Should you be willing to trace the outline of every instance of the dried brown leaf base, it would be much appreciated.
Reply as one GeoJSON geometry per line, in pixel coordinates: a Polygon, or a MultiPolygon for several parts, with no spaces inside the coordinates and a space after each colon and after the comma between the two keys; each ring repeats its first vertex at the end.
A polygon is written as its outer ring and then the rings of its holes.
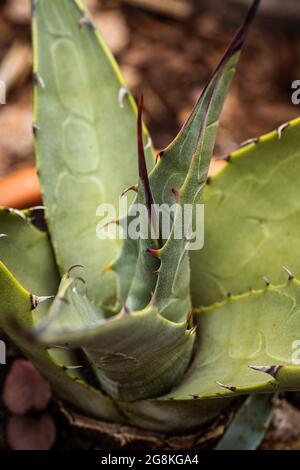
{"type": "MultiPolygon", "coordinates": [[[[137,428],[115,424],[97,420],[83,416],[65,404],[58,402],[59,409],[73,431],[72,442],[80,447],[104,450],[158,450],[195,449],[199,450],[212,449],[222,435],[234,416],[235,408],[230,409],[227,415],[223,415],[208,428],[200,430],[192,434],[177,436],[172,436],[165,434],[146,431],[137,428]]],[[[260,449],[267,450],[300,450],[300,411],[283,398],[277,402],[272,422],[260,449]]]]}
{"type": "Polygon", "coordinates": [[[162,450],[191,449],[206,449],[211,448],[223,434],[228,424],[231,420],[234,414],[234,408],[227,413],[220,416],[217,421],[213,422],[209,428],[200,430],[192,434],[182,435],[172,435],[143,430],[133,427],[115,424],[89,418],[82,415],[62,402],[58,402],[59,409],[69,423],[75,430],[80,441],[80,434],[88,438],[89,444],[94,446],[93,448],[109,450],[121,448],[125,450],[133,449],[138,450],[162,450]]]}

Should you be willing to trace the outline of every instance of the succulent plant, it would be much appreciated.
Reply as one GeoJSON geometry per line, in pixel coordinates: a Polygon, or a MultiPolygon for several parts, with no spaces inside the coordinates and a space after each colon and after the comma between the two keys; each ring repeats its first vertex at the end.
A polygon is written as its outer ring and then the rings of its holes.
{"type": "MultiPolygon", "coordinates": [[[[272,392],[300,389],[300,367],[292,362],[293,346],[300,336],[300,282],[292,275],[300,270],[298,250],[300,150],[300,120],[296,120],[263,137],[250,141],[226,158],[228,165],[214,177],[207,178],[220,115],[239,57],[240,51],[260,1],[253,1],[247,16],[202,93],[189,118],[172,143],[154,159],[152,144],[142,120],[142,103],[138,110],[102,37],[79,0],[34,0],[32,4],[34,63],[34,125],[36,158],[45,206],[21,211],[3,208],[0,213],[0,267],[0,326],[50,382],[55,393],[86,415],[98,419],[169,433],[190,431],[209,424],[239,396],[250,395],[225,436],[230,441],[235,429],[245,429],[245,410],[257,410],[257,417],[265,423],[270,417],[272,392]],[[96,238],[97,208],[101,203],[118,204],[121,193],[129,186],[135,190],[129,211],[115,222],[123,227],[134,219],[133,209],[137,202],[147,208],[143,221],[148,234],[152,228],[156,236],[133,239],[127,230],[125,240],[96,238]],[[195,208],[201,202],[205,207],[205,245],[200,251],[187,250],[188,234],[177,240],[174,232],[180,208],[189,203],[195,208]],[[152,208],[154,202],[169,207],[177,203],[171,233],[166,237],[161,232],[159,220],[152,208]],[[290,268],[283,273],[282,265],[290,268]]],[[[251,439],[250,448],[258,444],[261,434],[250,430],[251,439]]]]}

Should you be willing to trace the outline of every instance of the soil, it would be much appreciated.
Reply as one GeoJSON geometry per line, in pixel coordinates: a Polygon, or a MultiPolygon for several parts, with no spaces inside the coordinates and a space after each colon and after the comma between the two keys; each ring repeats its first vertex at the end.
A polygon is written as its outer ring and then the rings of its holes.
{"type": "MultiPolygon", "coordinates": [[[[99,26],[116,56],[126,80],[136,97],[144,93],[146,106],[145,118],[157,149],[163,148],[174,136],[188,115],[194,103],[225,49],[236,28],[236,14],[229,15],[227,10],[206,8],[205,1],[194,2],[192,15],[158,14],[154,11],[129,5],[130,1],[108,1],[86,0],[99,26]]],[[[300,54],[299,27],[295,28],[290,18],[282,19],[276,29],[270,17],[262,17],[252,31],[241,59],[238,71],[223,113],[215,151],[215,155],[225,155],[238,147],[242,141],[269,131],[299,114],[299,108],[291,103],[291,83],[300,77],[300,54]]],[[[16,0],[2,0],[0,7],[0,79],[7,81],[7,104],[0,106],[0,179],[17,169],[34,163],[31,126],[31,70],[30,19],[27,3],[16,0]]],[[[55,418],[58,431],[55,447],[60,449],[71,448],[116,448],[109,437],[96,435],[85,429],[80,431],[69,424],[55,403],[51,402],[48,410],[55,418]]],[[[4,431],[9,414],[0,403],[0,450],[7,447],[4,431]]],[[[10,363],[20,354],[11,344],[8,349],[8,366],[0,366],[0,390],[10,363]]],[[[300,448],[299,427],[292,437],[293,443],[292,448],[300,448]]],[[[280,436],[275,439],[274,433],[265,440],[264,448],[273,448],[274,439],[280,440],[280,436]]],[[[299,407],[299,401],[293,397],[294,405],[299,407]]],[[[272,429],[280,427],[277,420],[272,429]]],[[[288,442],[282,446],[289,446],[288,442]]]]}

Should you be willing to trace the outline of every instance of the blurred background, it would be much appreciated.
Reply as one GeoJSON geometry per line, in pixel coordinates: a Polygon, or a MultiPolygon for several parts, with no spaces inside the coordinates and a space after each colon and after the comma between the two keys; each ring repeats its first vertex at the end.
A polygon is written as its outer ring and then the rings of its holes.
{"type": "MultiPolygon", "coordinates": [[[[117,58],[126,80],[134,95],[144,94],[146,105],[145,118],[157,149],[162,148],[171,140],[187,116],[206,81],[216,65],[245,12],[251,0],[85,0],[108,44],[117,58]]],[[[262,0],[260,14],[247,42],[237,74],[223,113],[215,155],[226,154],[239,146],[242,141],[269,131],[281,123],[298,115],[300,110],[291,103],[291,82],[300,78],[300,6],[298,0],[262,0]]],[[[31,124],[32,85],[29,0],[0,0],[0,80],[5,80],[7,87],[7,105],[0,105],[0,204],[13,205],[36,203],[38,184],[32,167],[34,163],[31,124]],[[18,185],[18,179],[8,185],[2,179],[20,169],[24,170],[20,176],[23,186],[18,185]],[[13,199],[14,186],[19,187],[25,199],[22,203],[13,199]],[[26,183],[29,200],[26,200],[26,183]]]]}
{"type": "MultiPolygon", "coordinates": [[[[200,92],[218,62],[244,15],[251,0],[85,0],[97,24],[117,59],[127,82],[136,97],[144,93],[146,105],[145,119],[152,135],[155,147],[159,150],[169,143],[185,120],[200,92]]],[[[300,78],[300,0],[263,0],[259,15],[249,37],[223,113],[215,152],[216,156],[227,155],[245,140],[270,131],[284,122],[300,114],[300,108],[291,103],[291,83],[300,78]]],[[[40,196],[34,161],[32,134],[32,63],[29,0],[0,0],[0,77],[7,85],[7,103],[0,106],[0,205],[19,207],[38,204],[40,196]]],[[[45,384],[40,384],[46,397],[45,406],[47,410],[39,422],[28,416],[15,416],[15,403],[8,399],[22,387],[32,387],[35,372],[28,361],[14,359],[20,355],[8,341],[7,357],[9,365],[14,364],[14,369],[0,368],[0,387],[2,398],[7,397],[5,407],[0,403],[0,450],[9,446],[14,449],[27,448],[46,449],[52,446],[58,433],[56,448],[92,448],[91,436],[67,425],[53,402],[48,406],[50,392],[45,384]]],[[[285,410],[273,419],[290,426],[288,430],[282,429],[288,439],[293,437],[295,450],[300,448],[300,412],[285,410]]],[[[43,379],[35,377],[36,384],[43,379]]],[[[272,448],[268,442],[265,448],[272,448]]]]}

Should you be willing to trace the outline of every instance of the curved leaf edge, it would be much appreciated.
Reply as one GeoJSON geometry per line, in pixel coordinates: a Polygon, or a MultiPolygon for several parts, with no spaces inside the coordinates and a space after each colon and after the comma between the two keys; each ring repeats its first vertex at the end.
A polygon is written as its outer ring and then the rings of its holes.
{"type": "MultiPolygon", "coordinates": [[[[197,395],[196,393],[185,396],[176,395],[176,388],[169,394],[157,399],[164,401],[188,401],[192,400],[199,401],[212,400],[229,397],[233,398],[242,395],[267,394],[279,391],[296,391],[300,390],[300,365],[268,364],[261,365],[249,364],[248,367],[265,377],[269,377],[269,380],[256,385],[242,386],[221,383],[216,380],[216,382],[220,387],[220,393],[197,395]]],[[[255,290],[251,289],[245,293],[230,295],[225,299],[217,302],[209,306],[203,306],[193,309],[194,323],[197,324],[195,320],[196,317],[206,313],[212,312],[227,304],[248,298],[252,296],[259,296],[263,294],[268,290],[272,290],[276,291],[286,288],[290,284],[295,284],[300,290],[300,280],[296,279],[289,271],[287,282],[277,285],[273,285],[267,282],[264,288],[255,290]]]]}
{"type": "Polygon", "coordinates": [[[282,124],[275,129],[258,137],[250,139],[243,145],[242,143],[240,147],[229,154],[223,157],[217,158],[217,160],[222,160],[227,163],[214,174],[209,177],[208,183],[211,184],[215,180],[221,178],[223,174],[227,171],[231,164],[238,164],[240,160],[244,155],[249,153],[254,148],[261,143],[276,141],[284,138],[284,134],[286,129],[293,127],[300,126],[300,117],[295,118],[282,124]]]}
{"type": "MultiPolygon", "coordinates": [[[[7,291],[5,295],[6,302],[1,304],[0,317],[0,326],[8,336],[20,349],[28,359],[32,361],[42,374],[53,386],[55,393],[65,400],[71,402],[80,409],[88,414],[93,414],[95,416],[117,422],[124,422],[124,416],[120,411],[117,404],[109,397],[85,381],[79,369],[54,358],[53,349],[46,345],[42,345],[34,343],[25,337],[18,329],[20,317],[24,318],[24,320],[29,327],[34,324],[32,299],[32,295],[20,284],[7,268],[4,263],[0,262],[0,283],[5,282],[7,291]]],[[[66,360],[71,359],[71,354],[66,356],[66,360]]]]}

